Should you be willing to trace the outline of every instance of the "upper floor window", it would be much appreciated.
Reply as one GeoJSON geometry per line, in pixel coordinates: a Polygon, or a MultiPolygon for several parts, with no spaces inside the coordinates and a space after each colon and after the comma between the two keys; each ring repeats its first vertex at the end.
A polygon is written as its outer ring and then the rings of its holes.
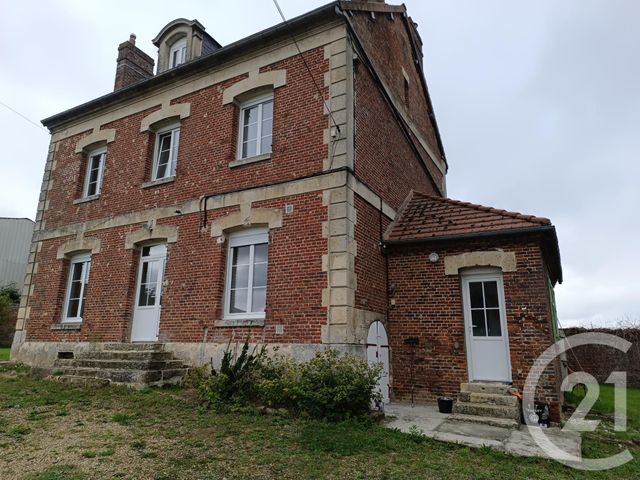
{"type": "Polygon", "coordinates": [[[100,194],[101,190],[104,167],[106,156],[106,147],[89,152],[87,156],[87,167],[84,184],[83,197],[89,197],[100,194]]]}
{"type": "Polygon", "coordinates": [[[238,158],[242,159],[264,154],[271,153],[272,147],[273,105],[273,95],[270,94],[242,104],[240,109],[238,158]]]}
{"type": "Polygon", "coordinates": [[[250,229],[233,234],[229,240],[229,244],[225,298],[225,318],[240,318],[244,319],[257,318],[264,318],[265,313],[266,299],[268,252],[268,232],[263,229],[250,229]]]}
{"type": "Polygon", "coordinates": [[[152,180],[157,180],[173,176],[175,175],[178,150],[179,146],[180,125],[173,125],[162,129],[156,133],[155,149],[153,167],[152,180]]]}
{"type": "Polygon", "coordinates": [[[70,262],[63,317],[62,322],[81,322],[83,318],[86,295],[86,291],[88,286],[91,261],[90,255],[86,254],[78,255],[71,258],[70,262]]]}
{"type": "Polygon", "coordinates": [[[186,62],[187,54],[187,38],[182,38],[174,43],[170,48],[169,57],[169,61],[170,63],[169,68],[173,68],[178,66],[186,62]]]}

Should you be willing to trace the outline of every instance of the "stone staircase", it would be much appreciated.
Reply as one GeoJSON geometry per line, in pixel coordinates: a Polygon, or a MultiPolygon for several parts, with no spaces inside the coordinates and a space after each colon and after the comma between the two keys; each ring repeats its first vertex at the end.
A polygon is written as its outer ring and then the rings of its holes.
{"type": "Polygon", "coordinates": [[[509,428],[518,428],[520,421],[520,408],[519,399],[510,393],[514,389],[509,385],[490,383],[463,383],[457,401],[454,407],[453,415],[449,419],[453,421],[457,421],[509,428]]]}
{"type": "Polygon", "coordinates": [[[63,382],[87,385],[127,385],[139,388],[146,386],[158,386],[178,383],[188,370],[182,361],[176,359],[172,352],[166,351],[164,344],[148,343],[116,343],[105,345],[104,349],[79,353],[72,358],[60,358],[56,360],[53,370],[53,375],[63,382]]]}

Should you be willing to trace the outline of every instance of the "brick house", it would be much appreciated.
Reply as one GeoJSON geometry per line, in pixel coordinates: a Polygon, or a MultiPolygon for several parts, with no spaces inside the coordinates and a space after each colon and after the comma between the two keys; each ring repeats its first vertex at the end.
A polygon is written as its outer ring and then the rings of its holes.
{"type": "MultiPolygon", "coordinates": [[[[153,345],[182,362],[197,365],[220,357],[230,339],[267,343],[301,360],[328,346],[353,354],[388,358],[387,371],[392,396],[403,399],[414,389],[420,399],[457,392],[461,383],[476,379],[520,383],[533,359],[553,341],[552,285],[561,278],[554,230],[548,221],[445,200],[447,164],[422,68],[422,41],[405,8],[380,1],[337,1],[224,47],[214,40],[197,20],[174,19],[152,40],[158,49],[157,63],[137,47],[135,35],[119,46],[114,92],[43,120],[51,136],[12,356],[17,360],[43,368],[106,350],[124,351],[127,345],[153,345]],[[502,339],[502,363],[494,373],[471,369],[465,330],[466,315],[475,318],[478,282],[469,282],[466,273],[481,273],[483,335],[502,339]],[[405,356],[412,348],[416,374],[409,380],[405,356]],[[472,291],[468,315],[464,313],[465,289],[472,291]],[[431,209],[441,213],[434,223],[431,209]]],[[[549,371],[540,396],[558,405],[557,374],[549,371]]]]}

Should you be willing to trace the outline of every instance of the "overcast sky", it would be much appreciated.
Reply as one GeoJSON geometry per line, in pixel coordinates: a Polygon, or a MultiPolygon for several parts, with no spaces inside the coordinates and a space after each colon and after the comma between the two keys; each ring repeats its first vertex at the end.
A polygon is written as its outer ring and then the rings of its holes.
{"type": "MultiPolygon", "coordinates": [[[[552,0],[531,2],[459,0],[404,0],[423,38],[426,76],[449,163],[448,190],[449,197],[551,218],[558,230],[565,280],[557,289],[559,313],[563,326],[612,323],[625,316],[640,318],[640,118],[640,2],[633,0],[552,0]]],[[[113,90],[117,45],[136,32],[138,46],[155,58],[156,52],[151,40],[167,22],[178,17],[197,18],[212,36],[224,45],[280,22],[272,0],[124,1],[54,0],[4,2],[0,19],[0,45],[4,45],[0,75],[0,101],[38,123],[41,119],[113,90]]],[[[0,104],[0,216],[34,217],[49,135],[0,104]]],[[[322,1],[279,0],[288,19],[327,2],[322,1]]]]}

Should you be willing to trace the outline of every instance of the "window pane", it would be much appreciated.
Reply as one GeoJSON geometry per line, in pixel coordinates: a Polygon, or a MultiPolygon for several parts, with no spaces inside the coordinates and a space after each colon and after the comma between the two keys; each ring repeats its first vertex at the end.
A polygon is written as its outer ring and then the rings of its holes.
{"type": "Polygon", "coordinates": [[[266,288],[262,287],[260,288],[254,288],[252,292],[252,312],[264,312],[266,303],[266,288]]]}
{"type": "Polygon", "coordinates": [[[72,263],[72,279],[75,283],[75,281],[79,281],[83,278],[82,277],[83,262],[79,262],[77,263],[72,263]]]}
{"type": "Polygon", "coordinates": [[[248,132],[247,127],[253,126],[254,128],[249,132],[253,132],[253,135],[249,137],[244,136],[244,140],[247,140],[249,138],[255,138],[257,135],[258,110],[258,106],[254,106],[243,110],[243,124],[245,135],[248,132]]]}
{"type": "Polygon", "coordinates": [[[483,301],[482,282],[469,282],[469,289],[471,305],[471,308],[481,308],[484,306],[483,301]]]}
{"type": "Polygon", "coordinates": [[[262,109],[262,118],[265,119],[271,119],[273,116],[273,99],[262,104],[263,108],[262,109]]]}
{"type": "Polygon", "coordinates": [[[260,151],[262,154],[266,153],[270,153],[272,150],[272,138],[270,134],[268,137],[263,137],[261,141],[261,144],[260,151]]]}
{"type": "Polygon", "coordinates": [[[498,336],[498,337],[502,335],[501,330],[500,313],[498,309],[491,309],[486,311],[488,332],[488,336],[498,336]]]}
{"type": "Polygon", "coordinates": [[[167,170],[169,159],[170,151],[162,151],[159,156],[156,174],[156,178],[164,178],[167,174],[167,170]]]}
{"type": "Polygon", "coordinates": [[[257,153],[257,140],[253,140],[248,142],[243,142],[242,149],[242,157],[245,158],[251,157],[256,155],[257,153]]]}
{"type": "Polygon", "coordinates": [[[79,299],[70,299],[69,302],[67,310],[67,318],[76,318],[78,315],[79,299]]]}
{"type": "Polygon", "coordinates": [[[247,307],[247,289],[238,289],[236,290],[231,290],[230,301],[230,313],[246,313],[247,307]]]}
{"type": "Polygon", "coordinates": [[[498,302],[497,281],[490,281],[488,282],[484,282],[485,304],[487,308],[496,308],[499,306],[498,302]]]}
{"type": "Polygon", "coordinates": [[[155,245],[148,247],[144,247],[143,250],[143,256],[153,256],[164,255],[165,251],[165,247],[166,248],[164,244],[159,244],[161,245],[155,245]]]}
{"type": "Polygon", "coordinates": [[[249,265],[240,265],[242,266],[232,267],[231,287],[232,289],[241,288],[248,288],[249,272],[249,265]]]}
{"type": "Polygon", "coordinates": [[[254,265],[253,286],[256,287],[266,287],[267,281],[267,265],[268,264],[264,263],[254,265]]]}
{"type": "Polygon", "coordinates": [[[257,244],[255,245],[254,256],[254,263],[258,263],[267,262],[268,244],[266,243],[262,243],[264,244],[257,244]]]}
{"type": "Polygon", "coordinates": [[[236,266],[237,265],[249,265],[250,257],[250,246],[244,246],[240,247],[233,247],[233,256],[232,265],[236,266]]]}
{"type": "Polygon", "coordinates": [[[472,310],[472,322],[473,336],[486,336],[486,332],[484,312],[483,310],[472,310]]]}

